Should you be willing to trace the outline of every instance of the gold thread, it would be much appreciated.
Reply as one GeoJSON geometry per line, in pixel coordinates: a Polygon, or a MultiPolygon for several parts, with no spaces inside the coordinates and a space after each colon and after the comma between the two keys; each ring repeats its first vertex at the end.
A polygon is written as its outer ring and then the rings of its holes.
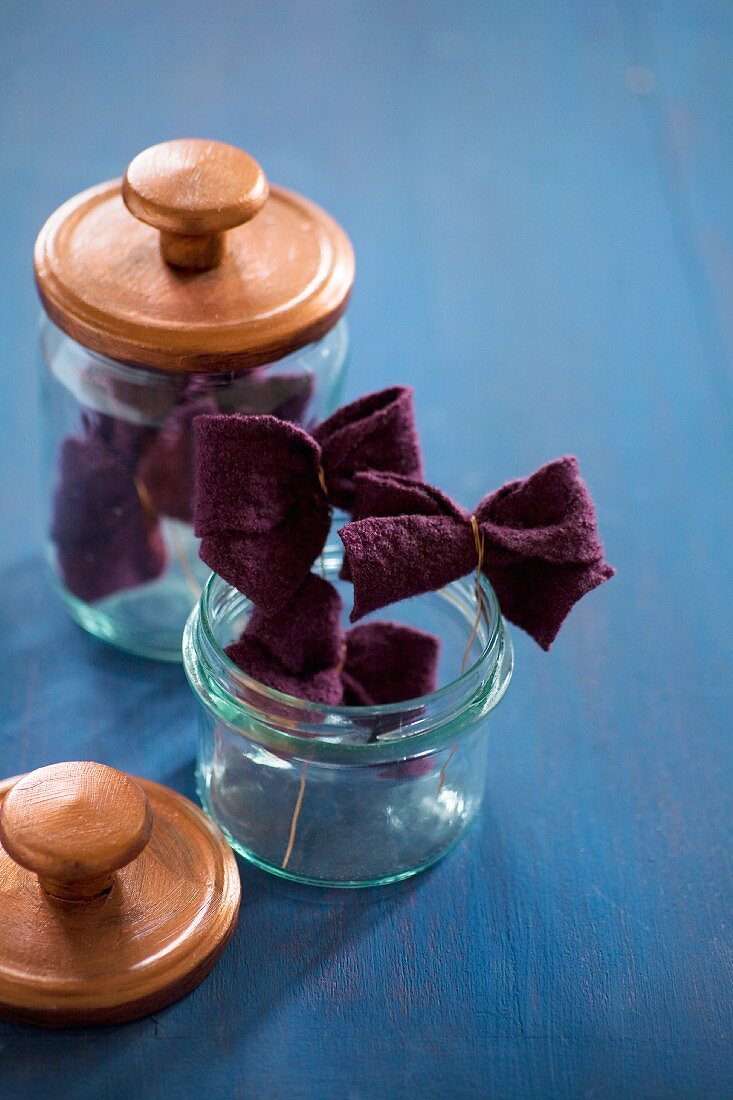
{"type": "Polygon", "coordinates": [[[191,566],[179,537],[177,528],[173,522],[169,528],[171,541],[177,557],[186,583],[195,598],[199,598],[201,594],[202,590],[193,573],[191,566]]]}
{"type": "Polygon", "coordinates": [[[158,515],[153,505],[149,492],[143,482],[135,479],[134,483],[142,508],[151,517],[158,519],[158,515]]]}
{"type": "Polygon", "coordinates": [[[476,548],[478,561],[477,562],[477,575],[481,570],[483,565],[485,537],[483,532],[480,530],[476,516],[472,514],[470,520],[476,548]]]}
{"type": "MultiPolygon", "coordinates": [[[[170,539],[174,552],[179,562],[185,582],[196,599],[201,595],[202,589],[196,580],[183,546],[179,538],[177,527],[174,520],[169,527],[170,539]]],[[[160,518],[154,507],[152,500],[145,484],[134,478],[134,484],[142,507],[147,516],[157,523],[160,518]]]]}
{"type": "MultiPolygon", "coordinates": [[[[475,578],[475,588],[477,603],[477,610],[468,642],[463,657],[461,667],[461,676],[465,671],[470,651],[477,633],[478,627],[483,609],[483,595],[481,585],[481,572],[484,558],[485,538],[484,533],[480,530],[476,516],[472,514],[470,518],[477,556],[477,562],[475,578]]],[[[457,750],[457,745],[453,744],[446,760],[440,770],[436,795],[440,794],[446,782],[446,772],[457,750]]]]}
{"type": "Polygon", "coordinates": [[[306,785],[306,778],[309,766],[305,764],[302,771],[299,782],[299,790],[292,817],[287,848],[281,864],[281,869],[286,869],[292,853],[293,848],[306,785]]]}
{"type": "Polygon", "coordinates": [[[325,472],[322,465],[319,464],[318,469],[318,477],[319,483],[323,492],[326,497],[328,497],[328,493],[325,476],[325,472]]]}
{"type": "Polygon", "coordinates": [[[483,608],[483,596],[481,586],[481,570],[483,565],[485,541],[484,533],[480,531],[476,517],[472,513],[470,520],[475,542],[477,557],[475,588],[477,603],[477,610],[467,646],[463,656],[461,667],[461,675],[465,672],[470,651],[476,636],[483,608]]]}
{"type": "Polygon", "coordinates": [[[451,747],[448,757],[440,770],[438,786],[436,794],[439,795],[444,787],[446,779],[446,771],[454,756],[458,747],[454,743],[451,747]]]}

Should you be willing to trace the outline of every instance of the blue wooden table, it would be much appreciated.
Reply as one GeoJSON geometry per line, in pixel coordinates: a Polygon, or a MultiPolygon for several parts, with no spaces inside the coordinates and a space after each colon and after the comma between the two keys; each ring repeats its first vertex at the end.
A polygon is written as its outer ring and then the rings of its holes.
{"type": "Polygon", "coordinates": [[[517,675],[496,719],[486,812],[466,842],[435,871],[381,895],[300,892],[241,865],[244,904],[235,941],[208,981],[184,1001],[152,1018],[112,1030],[47,1033],[0,1024],[0,1096],[67,1098],[438,1098],[709,1098],[733,1096],[731,1001],[733,614],[733,6],[730,2],[334,0],[206,3],[5,2],[0,5],[0,386],[2,391],[0,512],[2,720],[0,775],[67,758],[95,758],[192,792],[194,708],[181,670],[125,657],[87,638],[67,619],[45,582],[39,560],[34,293],[29,259],[35,234],[49,211],[78,189],[119,173],[137,150],[170,136],[213,136],[248,147],[273,178],[315,197],[344,223],[355,241],[359,276],[350,316],[354,350],[348,397],[399,380],[415,384],[429,477],[468,506],[496,485],[568,450],[578,454],[594,493],[616,579],[580,605],[549,656],[515,631],[517,675]]]}

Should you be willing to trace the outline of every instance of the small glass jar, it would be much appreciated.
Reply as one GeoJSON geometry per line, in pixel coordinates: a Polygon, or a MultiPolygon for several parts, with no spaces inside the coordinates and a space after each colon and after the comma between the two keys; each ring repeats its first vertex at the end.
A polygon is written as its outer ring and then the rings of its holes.
{"type": "Polygon", "coordinates": [[[119,363],[79,345],[43,315],[40,326],[43,435],[43,475],[48,505],[46,555],[53,581],[75,620],[91,633],[129,651],[154,658],[180,661],[182,630],[210,572],[200,559],[192,528],[193,466],[192,417],[198,413],[252,413],[273,415],[310,429],[338,407],[347,362],[348,334],[344,319],[319,340],[278,361],[244,372],[178,374],[119,363]]]}
{"type": "Polygon", "coordinates": [[[345,314],[354,278],[354,255],[348,236],[329,214],[307,198],[268,182],[260,165],[244,151],[222,143],[193,139],[161,143],[134,157],[123,178],[105,182],[72,197],[50,216],[37,238],[34,256],[36,280],[46,315],[41,325],[45,470],[48,503],[48,555],[54,579],[74,618],[90,632],[137,654],[180,661],[182,628],[207,576],[192,531],[194,487],[194,420],[199,414],[270,414],[310,428],[338,405],[347,354],[345,314]]]}
{"type": "MultiPolygon", "coordinates": [[[[483,577],[480,613],[474,580],[467,579],[389,609],[389,618],[437,635],[441,645],[439,688],[432,693],[403,703],[369,707],[332,707],[311,703],[268,688],[251,679],[228,659],[223,649],[240,634],[251,607],[246,598],[213,574],[187,624],[184,636],[184,668],[201,707],[197,778],[200,800],[239,853],[268,872],[308,884],[335,887],[381,885],[409,877],[437,861],[460,840],[482,807],[489,748],[487,720],[507,689],[513,668],[513,650],[493,590],[483,577]]],[[[337,579],[342,557],[333,548],[323,556],[323,574],[342,591],[345,605],[350,606],[350,589],[337,579]]]]}

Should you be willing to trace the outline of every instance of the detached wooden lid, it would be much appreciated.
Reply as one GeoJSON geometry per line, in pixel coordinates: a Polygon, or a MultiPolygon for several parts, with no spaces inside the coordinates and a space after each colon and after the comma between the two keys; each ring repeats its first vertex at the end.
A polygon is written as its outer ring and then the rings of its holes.
{"type": "Polygon", "coordinates": [[[34,257],[36,279],[44,307],[55,323],[80,343],[97,352],[124,362],[181,372],[242,370],[276,360],[325,335],[346,309],[354,277],[354,254],[347,234],[324,210],[296,193],[268,184],[260,165],[239,148],[216,142],[185,138],[147,148],[131,162],[124,178],[96,186],[70,199],[51,216],[38,236],[34,257]]]}
{"type": "Polygon", "coordinates": [[[0,1018],[49,1026],[124,1022],[153,1012],[187,994],[205,977],[224,948],[236,925],[241,889],[235,859],[220,831],[188,799],[151,781],[136,780],[112,768],[89,762],[70,762],[45,767],[0,786],[0,1018]]]}

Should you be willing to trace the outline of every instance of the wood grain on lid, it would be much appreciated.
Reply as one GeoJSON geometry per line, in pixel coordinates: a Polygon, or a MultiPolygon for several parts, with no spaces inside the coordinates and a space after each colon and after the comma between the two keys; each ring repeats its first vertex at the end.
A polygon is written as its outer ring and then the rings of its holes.
{"type": "Polygon", "coordinates": [[[39,292],[48,314],[69,335],[92,350],[125,362],[182,372],[243,370],[278,359],[323,336],[345,311],[353,282],[354,258],[350,240],[338,224],[318,206],[294,192],[267,184],[259,166],[242,151],[214,143],[189,141],[154,147],[131,162],[124,188],[120,180],[104,183],[72,198],[50,217],[36,241],[35,268],[39,292]]]}
{"type": "Polygon", "coordinates": [[[205,977],[231,937],[238,914],[240,887],[235,859],[220,831],[186,798],[149,780],[136,780],[98,764],[74,762],[49,767],[0,785],[0,836],[0,1018],[52,1026],[121,1022],[150,1013],[188,993],[205,977]],[[37,870],[57,872],[63,865],[70,874],[74,850],[78,857],[80,879],[67,879],[69,894],[49,892],[37,870]],[[77,890],[85,876],[111,870],[111,863],[118,864],[105,891],[82,897],[77,890]],[[103,821],[111,822],[108,841],[102,839],[103,821]]]}
{"type": "Polygon", "coordinates": [[[152,813],[148,799],[137,782],[115,769],[91,762],[70,762],[39,769],[18,782],[6,797],[0,811],[0,843],[15,862],[36,874],[48,892],[57,897],[82,898],[102,893],[111,884],[113,872],[126,865],[138,856],[149,840],[152,828],[152,813]]]}
{"type": "Polygon", "coordinates": [[[264,172],[256,161],[242,150],[230,145],[197,139],[164,142],[140,153],[129,165],[123,181],[123,198],[129,210],[138,218],[160,230],[192,235],[222,232],[250,220],[261,208],[267,198],[268,187],[264,172]]]}

